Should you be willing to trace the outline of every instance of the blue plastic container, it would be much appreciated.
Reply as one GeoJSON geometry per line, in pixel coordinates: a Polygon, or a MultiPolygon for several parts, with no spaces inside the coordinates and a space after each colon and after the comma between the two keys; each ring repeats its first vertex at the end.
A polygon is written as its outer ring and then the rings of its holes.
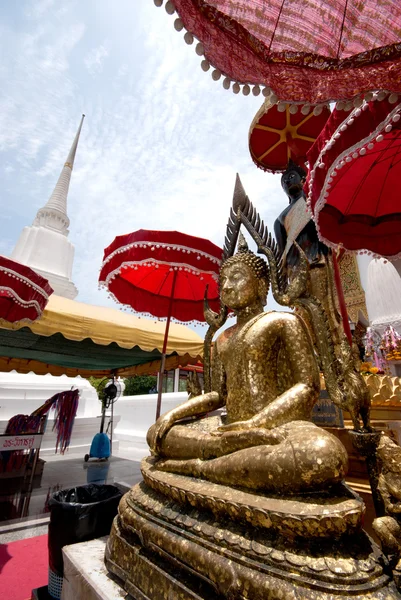
{"type": "Polygon", "coordinates": [[[89,458],[107,459],[110,455],[110,439],[106,433],[100,432],[95,435],[92,441],[89,454],[85,454],[85,461],[89,460],[89,458]]]}

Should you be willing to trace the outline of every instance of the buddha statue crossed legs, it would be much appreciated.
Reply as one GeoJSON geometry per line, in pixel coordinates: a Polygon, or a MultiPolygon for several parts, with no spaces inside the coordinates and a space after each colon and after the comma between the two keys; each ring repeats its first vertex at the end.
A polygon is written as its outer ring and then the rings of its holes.
{"type": "Polygon", "coordinates": [[[194,398],[161,416],[149,430],[147,439],[152,452],[161,458],[154,466],[159,470],[205,479],[215,483],[267,492],[290,494],[321,490],[344,479],[347,467],[347,454],[341,443],[332,435],[309,422],[311,411],[319,395],[319,375],[310,337],[302,320],[296,315],[284,312],[263,312],[269,285],[268,269],[264,260],[250,252],[243,241],[237,254],[224,262],[220,274],[221,301],[236,313],[237,323],[220,334],[215,344],[212,368],[213,391],[194,398]],[[225,406],[227,413],[226,418],[201,416],[225,406]],[[199,417],[186,423],[180,420],[199,417]]]}

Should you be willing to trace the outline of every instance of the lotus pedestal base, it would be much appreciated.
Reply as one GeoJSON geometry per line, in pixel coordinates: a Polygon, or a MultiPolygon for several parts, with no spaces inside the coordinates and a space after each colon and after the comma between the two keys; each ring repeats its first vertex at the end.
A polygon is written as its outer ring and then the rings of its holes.
{"type": "Polygon", "coordinates": [[[388,600],[401,598],[389,573],[386,561],[380,550],[359,527],[364,504],[343,485],[329,496],[280,499],[262,496],[182,476],[157,471],[149,459],[141,465],[145,481],[132,488],[123,498],[108,541],[105,558],[107,568],[120,579],[125,590],[137,600],[209,600],[226,598],[232,600],[333,600],[337,598],[352,598],[356,600],[388,600]]]}

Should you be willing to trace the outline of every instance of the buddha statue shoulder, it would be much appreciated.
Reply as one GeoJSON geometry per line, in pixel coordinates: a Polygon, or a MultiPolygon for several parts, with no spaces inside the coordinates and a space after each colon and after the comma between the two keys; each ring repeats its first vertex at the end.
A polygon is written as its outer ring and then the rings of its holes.
{"type": "Polygon", "coordinates": [[[264,312],[269,285],[269,271],[265,261],[250,251],[242,238],[238,252],[223,263],[220,273],[220,289],[222,303],[236,314],[236,324],[221,333],[215,343],[212,364],[212,391],[195,397],[161,416],[148,432],[147,440],[152,451],[158,458],[155,469],[205,479],[215,483],[265,492],[292,494],[321,490],[344,479],[347,468],[347,453],[337,438],[310,422],[310,415],[319,393],[319,374],[311,339],[303,321],[295,314],[284,312],[264,312]],[[226,407],[226,416],[206,416],[211,412],[226,407]]]}

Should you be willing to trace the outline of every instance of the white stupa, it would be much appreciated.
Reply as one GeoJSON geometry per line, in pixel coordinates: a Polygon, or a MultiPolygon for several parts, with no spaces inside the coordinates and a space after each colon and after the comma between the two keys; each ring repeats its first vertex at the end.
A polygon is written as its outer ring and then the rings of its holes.
{"type": "MultiPolygon", "coordinates": [[[[45,206],[39,209],[32,225],[24,228],[12,254],[12,258],[31,267],[48,279],[56,294],[71,299],[75,298],[78,291],[71,279],[74,254],[74,247],[68,238],[70,220],[67,215],[67,199],[72,170],[84,116],[84,114],[70,151],[54,190],[45,206]]],[[[9,419],[16,414],[30,414],[56,393],[71,389],[72,385],[80,389],[80,401],[69,452],[83,455],[88,451],[91,440],[99,428],[100,404],[95,390],[88,380],[79,377],[73,378],[65,376],[37,375],[33,373],[23,374],[13,371],[9,373],[0,373],[0,432],[4,431],[9,419]]],[[[55,435],[50,421],[40,451],[42,457],[55,453],[55,435]]],[[[114,448],[118,448],[118,441],[114,440],[114,448]]],[[[50,420],[54,417],[51,412],[50,420]]]]}
{"type": "Polygon", "coordinates": [[[70,221],[67,215],[67,201],[68,193],[74,161],[84,117],[83,115],[76,135],[54,190],[46,204],[38,210],[36,217],[32,225],[24,228],[11,255],[11,258],[32,268],[47,279],[54,290],[55,294],[71,299],[77,297],[78,291],[71,278],[74,255],[74,247],[68,238],[70,221]]]}

